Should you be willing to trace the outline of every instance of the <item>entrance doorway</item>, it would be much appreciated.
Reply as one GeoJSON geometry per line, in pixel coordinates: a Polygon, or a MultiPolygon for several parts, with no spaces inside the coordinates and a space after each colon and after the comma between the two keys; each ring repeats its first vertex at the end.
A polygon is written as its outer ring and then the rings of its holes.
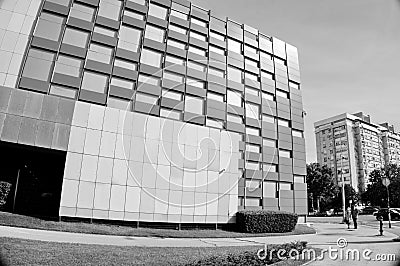
{"type": "Polygon", "coordinates": [[[46,218],[57,218],[59,213],[59,209],[66,152],[31,146],[4,142],[0,142],[0,210],[9,212],[46,218]]]}

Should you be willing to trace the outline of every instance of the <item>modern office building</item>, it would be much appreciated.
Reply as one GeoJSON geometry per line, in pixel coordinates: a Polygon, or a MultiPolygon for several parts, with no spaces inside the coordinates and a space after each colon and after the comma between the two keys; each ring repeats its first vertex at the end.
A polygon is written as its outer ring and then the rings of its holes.
{"type": "Polygon", "coordinates": [[[399,164],[400,144],[400,135],[394,132],[394,127],[387,123],[379,124],[372,123],[370,117],[360,112],[353,115],[346,113],[319,121],[314,124],[315,128],[317,155],[317,159],[318,163],[331,167],[336,175],[336,179],[340,185],[342,181],[342,175],[346,184],[350,184],[356,191],[364,191],[369,181],[369,175],[373,170],[381,168],[390,163],[399,164]]]}
{"type": "Polygon", "coordinates": [[[2,0],[0,4],[0,121],[1,184],[11,189],[2,208],[9,211],[39,215],[125,221],[194,224],[219,224],[234,223],[236,211],[243,209],[265,209],[295,212],[302,216],[306,216],[305,152],[302,102],[297,49],[293,46],[226,18],[217,18],[209,11],[196,6],[185,0],[2,0]]]}

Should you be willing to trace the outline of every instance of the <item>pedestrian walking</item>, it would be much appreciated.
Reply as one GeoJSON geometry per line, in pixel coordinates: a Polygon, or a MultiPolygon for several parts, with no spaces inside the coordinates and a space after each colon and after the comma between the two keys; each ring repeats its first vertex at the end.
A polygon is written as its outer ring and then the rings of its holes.
{"type": "Polygon", "coordinates": [[[345,222],[347,225],[349,230],[350,228],[351,213],[351,209],[349,206],[346,210],[345,215],[345,222]]]}
{"type": "Polygon", "coordinates": [[[354,228],[355,229],[357,229],[357,224],[358,216],[359,212],[358,209],[353,206],[352,205],[352,210],[351,215],[353,220],[354,228]]]}

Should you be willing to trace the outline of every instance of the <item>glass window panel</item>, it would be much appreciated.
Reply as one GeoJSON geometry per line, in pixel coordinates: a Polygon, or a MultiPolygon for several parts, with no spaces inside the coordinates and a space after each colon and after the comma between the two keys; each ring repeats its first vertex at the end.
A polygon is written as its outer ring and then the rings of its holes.
{"type": "Polygon", "coordinates": [[[263,71],[261,71],[261,77],[266,78],[273,80],[273,74],[263,71]]]}
{"type": "Polygon", "coordinates": [[[77,94],[77,90],[75,89],[70,88],[61,86],[52,85],[50,88],[50,93],[51,95],[55,95],[63,97],[75,99],[77,94]]]}
{"type": "Polygon", "coordinates": [[[279,189],[282,190],[292,190],[292,185],[289,183],[279,183],[279,189]]]}
{"type": "MultiPolygon", "coordinates": [[[[169,15],[180,18],[184,20],[188,20],[188,15],[186,14],[172,9],[171,12],[171,14],[169,15]]],[[[174,2],[173,4],[175,4],[174,2]]]]}
{"type": "Polygon", "coordinates": [[[276,147],[276,140],[269,139],[265,139],[264,137],[263,142],[263,146],[272,147],[276,147]]]}
{"type": "Polygon", "coordinates": [[[187,62],[183,59],[176,57],[168,55],[166,55],[165,60],[167,62],[174,63],[172,64],[183,65],[183,67],[186,63],[187,62]]]}
{"type": "Polygon", "coordinates": [[[145,16],[142,14],[128,10],[124,10],[124,14],[125,16],[140,20],[144,21],[145,20],[145,16]]]}
{"type": "Polygon", "coordinates": [[[291,88],[298,89],[299,91],[300,87],[299,84],[289,81],[289,85],[291,88]]]}
{"type": "Polygon", "coordinates": [[[294,182],[297,183],[305,183],[305,177],[303,176],[294,175],[294,182]]]}
{"type": "Polygon", "coordinates": [[[247,45],[244,45],[244,50],[248,52],[250,52],[254,54],[257,54],[257,49],[247,45]]]}
{"type": "Polygon", "coordinates": [[[292,130],[292,134],[294,137],[298,137],[303,138],[303,132],[301,131],[296,130],[292,130]]]}
{"type": "Polygon", "coordinates": [[[66,28],[63,39],[63,43],[69,44],[75,46],[86,48],[88,44],[87,45],[89,34],[90,33],[70,28],[66,28]]]}
{"type": "Polygon", "coordinates": [[[202,41],[206,41],[205,42],[207,41],[207,36],[206,36],[202,34],[197,33],[192,31],[190,31],[190,37],[192,37],[198,39],[202,41]]]}
{"type": "Polygon", "coordinates": [[[98,16],[100,16],[112,19],[118,21],[119,19],[121,8],[122,1],[114,1],[110,2],[106,1],[100,1],[98,16]]]}
{"type": "Polygon", "coordinates": [[[108,36],[113,37],[117,36],[116,35],[116,32],[112,30],[102,27],[98,26],[95,26],[94,28],[94,32],[108,36]]]}
{"type": "Polygon", "coordinates": [[[258,62],[256,61],[245,58],[245,64],[248,65],[258,68],[258,62]]]}
{"type": "Polygon", "coordinates": [[[207,99],[210,99],[215,100],[220,102],[224,102],[224,95],[223,95],[216,93],[211,92],[207,92],[207,99]]]}
{"type": "Polygon", "coordinates": [[[107,106],[113,108],[119,109],[122,110],[126,110],[130,111],[132,106],[132,102],[128,100],[117,98],[110,96],[109,95],[107,102],[107,106]]]}
{"type": "Polygon", "coordinates": [[[246,187],[252,189],[260,188],[261,186],[261,182],[257,180],[246,180],[245,183],[246,183],[246,187]]]}
{"type": "Polygon", "coordinates": [[[222,20],[211,16],[210,19],[211,24],[220,28],[226,28],[226,25],[225,21],[222,20]]]}
{"type": "Polygon", "coordinates": [[[70,1],[71,0],[52,0],[52,2],[62,5],[66,6],[69,5],[70,1]]]}
{"type": "Polygon", "coordinates": [[[160,84],[160,79],[155,77],[146,75],[140,74],[138,80],[140,82],[149,84],[157,86],[161,85],[160,84]]]}
{"type": "Polygon", "coordinates": [[[137,3],[141,5],[145,5],[147,0],[129,0],[136,3],[137,3]]]}
{"type": "Polygon", "coordinates": [[[62,28],[62,24],[64,21],[63,17],[43,12],[42,13],[38,21],[34,34],[34,36],[40,37],[51,40],[55,41],[59,41],[60,36],[62,28]]]}
{"type": "Polygon", "coordinates": [[[228,79],[236,82],[241,83],[242,81],[242,71],[239,69],[228,66],[228,79]]]}
{"type": "Polygon", "coordinates": [[[234,123],[243,124],[243,120],[242,116],[234,115],[230,114],[227,114],[227,121],[234,122],[234,123]]]}
{"type": "Polygon", "coordinates": [[[185,43],[179,42],[169,39],[167,42],[167,45],[175,47],[181,49],[185,50],[186,48],[186,47],[185,43]]]}
{"type": "Polygon", "coordinates": [[[190,23],[196,24],[202,27],[207,27],[207,23],[204,21],[197,19],[193,17],[191,17],[190,21],[192,22],[190,23]]]}
{"type": "Polygon", "coordinates": [[[256,81],[258,81],[258,76],[254,74],[247,72],[245,72],[245,78],[256,81]]]}
{"type": "Polygon", "coordinates": [[[203,81],[198,80],[187,77],[186,80],[186,84],[192,86],[204,89],[205,87],[205,82],[203,81]]]}
{"type": "Polygon", "coordinates": [[[277,121],[278,121],[278,125],[286,127],[290,127],[290,124],[288,120],[286,120],[278,118],[277,121]]]}
{"type": "Polygon", "coordinates": [[[150,15],[161,19],[164,20],[167,18],[167,9],[158,5],[156,5],[151,3],[150,2],[149,7],[148,15],[150,15]]]}
{"type": "Polygon", "coordinates": [[[136,29],[130,27],[122,26],[121,27],[119,31],[119,36],[118,47],[135,52],[137,52],[141,37],[143,31],[136,29]]]}
{"type": "Polygon", "coordinates": [[[261,206],[261,200],[258,198],[245,198],[245,206],[254,207],[261,206]]]}
{"type": "Polygon", "coordinates": [[[101,93],[105,93],[106,91],[109,76],[105,75],[99,74],[92,72],[84,72],[82,83],[82,89],[96,92],[101,93]]]}
{"type": "Polygon", "coordinates": [[[251,170],[260,170],[260,164],[258,162],[254,162],[246,161],[245,164],[245,168],[251,170]]]}
{"type": "Polygon", "coordinates": [[[280,157],[291,158],[291,151],[283,150],[279,150],[279,155],[280,157]]]}
{"type": "Polygon", "coordinates": [[[273,164],[269,164],[265,163],[263,165],[263,171],[268,172],[277,172],[277,165],[273,164]]]}
{"type": "Polygon", "coordinates": [[[254,128],[246,127],[246,134],[254,135],[256,136],[260,136],[260,130],[256,128],[254,128]]]}
{"type": "Polygon", "coordinates": [[[156,67],[161,67],[161,63],[162,55],[161,53],[146,49],[142,49],[142,50],[140,58],[140,62],[142,63],[156,67]]]}
{"type": "Polygon", "coordinates": [[[225,55],[225,50],[221,48],[214,46],[210,45],[209,47],[209,51],[212,52],[222,55],[225,55]]]}
{"type": "Polygon", "coordinates": [[[168,29],[179,33],[184,34],[186,35],[187,33],[187,29],[180,27],[177,26],[172,24],[169,24],[168,29]]]}
{"type": "Polygon", "coordinates": [[[275,123],[275,118],[272,116],[267,115],[263,115],[262,117],[262,121],[265,122],[271,123],[275,123]]]}
{"type": "Polygon", "coordinates": [[[54,54],[47,52],[35,49],[30,49],[28,55],[24,68],[22,76],[40,80],[45,81],[49,80],[50,73],[54,58],[54,54]]]}
{"type": "Polygon", "coordinates": [[[206,66],[202,64],[197,63],[193,61],[188,61],[187,63],[187,67],[190,68],[203,72],[207,71],[206,70],[206,66]]]}
{"type": "Polygon", "coordinates": [[[168,98],[176,100],[181,101],[182,99],[183,94],[178,92],[172,91],[167,89],[163,89],[162,92],[162,97],[168,98]]]}
{"type": "Polygon", "coordinates": [[[112,52],[113,54],[113,49],[108,47],[92,43],[93,44],[90,44],[87,56],[88,59],[96,61],[107,64],[110,64],[111,60],[112,52]]]}
{"type": "Polygon", "coordinates": [[[206,50],[201,49],[193,46],[189,45],[189,47],[188,51],[191,52],[192,52],[199,55],[206,56],[206,50]]]}
{"type": "Polygon", "coordinates": [[[184,81],[184,77],[183,75],[179,75],[171,72],[168,72],[164,71],[163,76],[164,78],[174,81],[181,83],[185,82],[184,81]]]}
{"type": "Polygon", "coordinates": [[[127,69],[132,70],[137,70],[137,65],[136,63],[132,63],[132,62],[120,59],[115,59],[114,64],[114,66],[116,66],[127,69]]]}
{"type": "Polygon", "coordinates": [[[158,42],[164,42],[165,32],[165,30],[153,26],[147,25],[146,27],[145,34],[145,38],[151,39],[158,42]]]}
{"type": "Polygon", "coordinates": [[[255,96],[259,96],[260,92],[260,90],[249,87],[245,87],[245,92],[246,94],[250,94],[255,96]]]}
{"type": "Polygon", "coordinates": [[[188,112],[198,114],[203,114],[203,106],[204,102],[202,98],[193,97],[193,96],[186,95],[185,98],[185,111],[188,112]]]}
{"type": "Polygon", "coordinates": [[[241,93],[230,90],[227,90],[227,103],[233,105],[241,107],[243,106],[242,99],[243,98],[241,93]]]}
{"type": "Polygon", "coordinates": [[[268,93],[262,92],[262,98],[266,100],[274,101],[274,95],[268,93]]]}
{"type": "Polygon", "coordinates": [[[264,182],[263,191],[263,197],[268,198],[276,198],[276,194],[277,188],[276,182],[272,182],[266,181],[264,182]]]}
{"type": "Polygon", "coordinates": [[[222,129],[224,125],[224,122],[222,121],[217,120],[209,118],[207,118],[206,121],[206,126],[211,127],[218,128],[222,129]]]}
{"type": "Polygon", "coordinates": [[[283,60],[277,57],[274,57],[274,61],[276,64],[285,65],[286,65],[286,64],[285,60],[283,60]]]}
{"type": "Polygon", "coordinates": [[[140,93],[136,93],[136,100],[142,102],[154,105],[156,105],[158,100],[158,97],[151,95],[140,93]]]}
{"type": "Polygon", "coordinates": [[[211,67],[209,67],[208,70],[208,74],[209,74],[223,78],[225,78],[225,71],[215,68],[211,67]]]}
{"type": "Polygon", "coordinates": [[[232,39],[228,39],[228,50],[233,52],[241,54],[241,43],[232,39]]]}
{"type": "Polygon", "coordinates": [[[173,10],[174,10],[187,14],[190,12],[190,9],[187,7],[178,3],[174,2],[172,2],[172,6],[171,6],[173,10]]]}
{"type": "Polygon", "coordinates": [[[283,91],[277,90],[276,91],[276,96],[280,96],[281,97],[289,99],[288,98],[288,93],[283,91]]]}
{"type": "Polygon", "coordinates": [[[260,52],[261,61],[263,59],[272,60],[272,55],[269,54],[264,52],[260,52]]]}
{"type": "Polygon", "coordinates": [[[56,61],[55,68],[54,72],[72,76],[77,77],[79,77],[81,73],[81,69],[83,62],[83,60],[78,59],[67,56],[61,55],[60,54],[58,58],[56,61]]]}
{"type": "Polygon", "coordinates": [[[212,37],[222,41],[225,41],[225,36],[218,33],[214,32],[211,31],[210,33],[210,37],[212,37]]]}
{"type": "Polygon", "coordinates": [[[260,109],[259,105],[254,104],[250,103],[246,103],[245,106],[246,112],[246,116],[251,118],[258,119],[259,119],[260,113],[260,109]]]}
{"type": "Polygon", "coordinates": [[[246,147],[246,151],[258,153],[260,153],[260,146],[251,144],[248,144],[247,142],[246,147]]]}
{"type": "Polygon", "coordinates": [[[131,81],[126,80],[114,77],[112,77],[110,85],[116,86],[128,89],[133,90],[134,86],[134,83],[131,81]]]}
{"type": "Polygon", "coordinates": [[[160,111],[160,115],[161,117],[165,117],[176,120],[180,120],[181,116],[181,112],[179,111],[177,111],[169,109],[161,108],[160,111]]]}
{"type": "Polygon", "coordinates": [[[73,3],[72,7],[70,11],[70,17],[78,18],[83,20],[91,22],[93,21],[94,13],[95,9],[84,5],[82,5],[77,3],[73,3]]]}

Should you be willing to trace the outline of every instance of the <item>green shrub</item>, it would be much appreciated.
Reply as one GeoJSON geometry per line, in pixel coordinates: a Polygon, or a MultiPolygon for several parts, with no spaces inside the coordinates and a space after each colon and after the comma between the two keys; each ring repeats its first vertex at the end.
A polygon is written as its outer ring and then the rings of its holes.
{"type": "Polygon", "coordinates": [[[11,185],[13,184],[4,181],[0,181],[0,208],[7,203],[7,198],[11,189],[11,185]]]}
{"type": "Polygon", "coordinates": [[[257,210],[244,210],[238,212],[236,216],[236,221],[238,230],[242,232],[249,233],[280,233],[293,231],[297,223],[298,218],[297,214],[281,211],[257,210]]]}
{"type": "Polygon", "coordinates": [[[193,263],[189,263],[185,265],[205,266],[206,265],[236,265],[243,266],[248,265],[263,266],[274,263],[287,259],[291,256],[296,256],[296,253],[290,253],[297,249],[299,255],[303,250],[307,248],[307,242],[303,241],[299,241],[295,242],[278,245],[268,245],[266,250],[264,249],[263,253],[259,254],[262,256],[266,256],[260,258],[257,254],[257,250],[247,251],[235,253],[230,253],[224,256],[213,256],[205,258],[193,263]],[[277,256],[278,250],[285,250],[285,253],[280,252],[280,257],[277,256]]]}

